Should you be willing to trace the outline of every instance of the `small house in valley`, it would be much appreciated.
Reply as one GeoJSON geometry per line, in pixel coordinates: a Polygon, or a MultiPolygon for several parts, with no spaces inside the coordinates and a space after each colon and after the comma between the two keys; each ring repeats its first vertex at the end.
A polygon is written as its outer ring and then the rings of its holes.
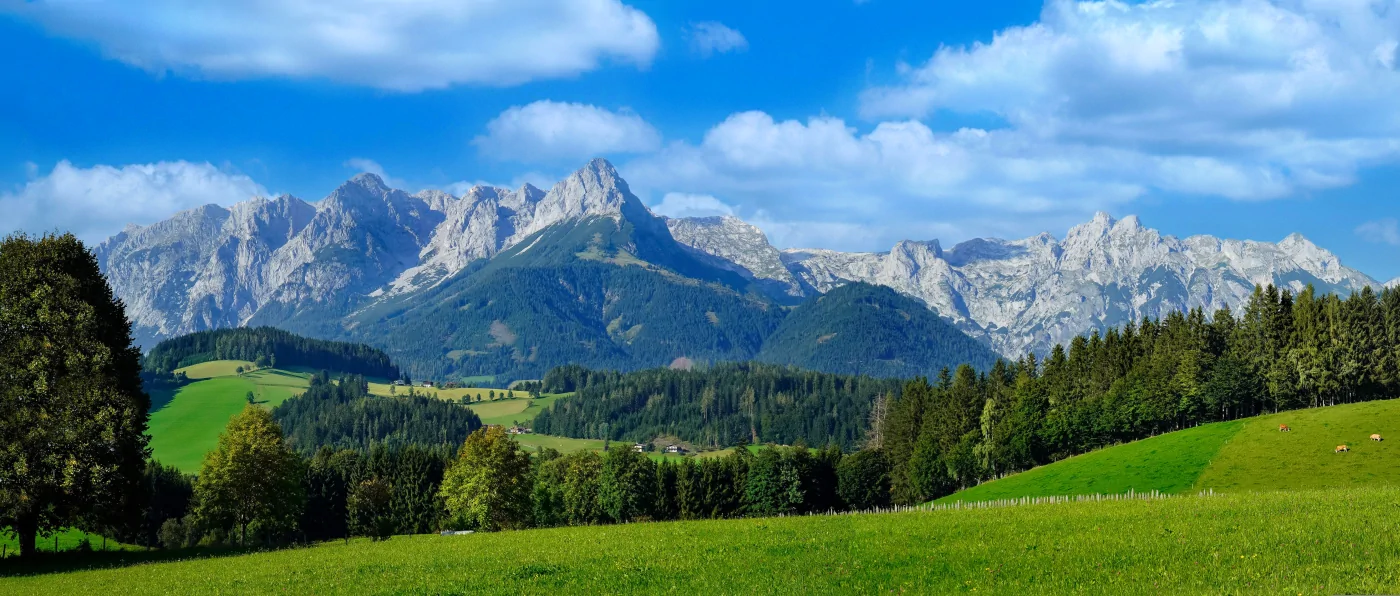
{"type": "Polygon", "coordinates": [[[634,451],[641,453],[645,451],[645,444],[641,443],[636,443],[633,447],[634,451]]]}

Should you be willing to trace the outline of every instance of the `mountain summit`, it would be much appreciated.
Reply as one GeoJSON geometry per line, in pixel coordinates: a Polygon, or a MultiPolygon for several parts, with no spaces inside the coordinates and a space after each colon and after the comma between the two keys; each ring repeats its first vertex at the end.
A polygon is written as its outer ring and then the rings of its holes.
{"type": "MultiPolygon", "coordinates": [[[[582,360],[619,368],[665,364],[675,357],[742,359],[756,356],[791,306],[855,282],[887,287],[928,307],[944,319],[1007,357],[1038,351],[1088,331],[1187,308],[1241,308],[1257,283],[1344,293],[1381,285],[1296,233],[1277,243],[1163,235],[1132,216],[1117,220],[1103,212],[1070,230],[1063,240],[1046,233],[1019,240],[973,239],[945,249],[938,240],[897,242],[887,253],[851,253],[820,249],[776,249],[760,229],[733,216],[668,219],[651,214],[608,161],[597,158],[548,189],[475,186],[459,197],[435,189],[412,194],[389,187],[375,174],[357,174],[315,204],[290,196],[258,198],[226,208],[208,204],[149,226],[130,226],[98,247],[97,256],[116,293],[126,302],[138,342],[148,346],[165,337],[205,329],[253,324],[275,325],[330,339],[382,340],[411,326],[419,337],[438,337],[395,353],[416,370],[434,372],[509,368],[517,372],[582,360]],[[553,346],[546,335],[570,328],[572,346],[553,346]]],[[[804,354],[813,349],[799,332],[783,353],[804,354]]],[[[871,321],[851,319],[842,324],[853,330],[871,321]]],[[[812,351],[819,361],[836,361],[812,351]]]]}

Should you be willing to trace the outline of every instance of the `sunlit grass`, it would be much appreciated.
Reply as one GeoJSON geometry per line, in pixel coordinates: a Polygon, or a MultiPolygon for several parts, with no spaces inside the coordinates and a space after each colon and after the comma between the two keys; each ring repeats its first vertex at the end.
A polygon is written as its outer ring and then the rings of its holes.
{"type": "Polygon", "coordinates": [[[1045,594],[1284,594],[1393,593],[1400,589],[1400,519],[1395,513],[1400,489],[1375,488],[1322,492],[1242,494],[1160,500],[1039,505],[977,510],[667,523],[571,528],[447,537],[398,537],[383,543],[356,541],[235,557],[202,559],[0,580],[0,593],[84,593],[95,588],[122,594],[182,593],[449,594],[707,594],[968,593],[1045,594]]]}

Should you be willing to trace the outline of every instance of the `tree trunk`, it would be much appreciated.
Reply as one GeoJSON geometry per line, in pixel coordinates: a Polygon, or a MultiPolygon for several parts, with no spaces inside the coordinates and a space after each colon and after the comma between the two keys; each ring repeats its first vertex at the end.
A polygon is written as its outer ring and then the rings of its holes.
{"type": "Polygon", "coordinates": [[[24,516],[16,521],[15,531],[19,541],[21,558],[31,558],[37,554],[36,544],[37,536],[37,519],[29,516],[24,516]]]}

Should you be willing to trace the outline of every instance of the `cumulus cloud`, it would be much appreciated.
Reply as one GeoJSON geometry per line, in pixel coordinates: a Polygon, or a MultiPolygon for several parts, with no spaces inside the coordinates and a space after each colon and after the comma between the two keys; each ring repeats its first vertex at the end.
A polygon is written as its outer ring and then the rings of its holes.
{"type": "Polygon", "coordinates": [[[1387,244],[1400,247],[1400,222],[1393,218],[1387,218],[1379,220],[1367,222],[1356,228],[1355,233],[1367,242],[1387,244]]]}
{"type": "Polygon", "coordinates": [[[658,196],[670,192],[712,195],[769,217],[799,234],[824,223],[851,230],[842,237],[830,229],[806,236],[844,238],[848,248],[884,248],[899,238],[954,240],[974,235],[1018,236],[1048,230],[1062,230],[1102,208],[1121,213],[1142,196],[1199,196],[1241,201],[1280,200],[1353,183],[1359,169],[1400,160],[1400,41],[1400,1],[1351,2],[1268,0],[1141,2],[1048,0],[1037,23],[996,31],[988,42],[941,48],[923,63],[897,65],[892,83],[869,88],[860,96],[861,125],[828,116],[779,121],[762,112],[738,113],[710,129],[699,142],[676,143],[624,166],[632,186],[658,196]],[[935,130],[925,123],[969,116],[998,123],[985,129],[935,130]]]}
{"type": "Polygon", "coordinates": [[[661,134],[638,115],[628,110],[612,111],[591,105],[543,100],[526,105],[509,108],[486,125],[486,134],[473,139],[473,143],[483,155],[499,159],[531,162],[586,159],[604,154],[649,152],[661,145],[661,134]]]}
{"type": "Polygon", "coordinates": [[[130,165],[116,167],[105,165],[81,168],[62,160],[47,175],[35,177],[13,192],[0,193],[0,212],[5,214],[8,229],[35,233],[70,231],[86,242],[97,243],[118,232],[127,224],[150,224],[167,218],[176,212],[209,204],[229,205],[256,196],[267,196],[267,190],[247,176],[218,168],[210,164],[180,161],[130,165]]]}
{"type": "Polygon", "coordinates": [[[610,61],[648,67],[660,44],[655,24],[646,14],[617,0],[424,0],[409,2],[385,0],[290,0],[279,2],[140,0],[134,2],[47,0],[0,3],[0,9],[20,15],[59,35],[95,42],[108,56],[153,72],[192,72],[218,80],[263,77],[313,78],[400,91],[415,91],[459,84],[512,85],[534,80],[572,76],[595,69],[610,61]]]}
{"type": "Polygon", "coordinates": [[[1134,153],[1177,157],[1186,169],[1177,174],[1183,186],[1196,177],[1203,193],[1224,178],[1227,186],[1215,194],[1244,199],[1265,199],[1352,183],[1358,168],[1400,156],[1400,72],[1395,71],[1400,2],[1300,2],[1289,0],[1191,0],[1137,3],[1049,0],[1036,24],[998,31],[989,43],[940,48],[924,65],[900,65],[900,82],[867,90],[862,97],[862,114],[869,118],[924,117],[937,112],[990,112],[1003,117],[1010,127],[1051,152],[1064,145],[1110,147],[1134,153]],[[1192,159],[1231,163],[1231,172],[1193,166],[1192,159]]]}
{"type": "Polygon", "coordinates": [[[738,31],[715,21],[707,21],[693,24],[687,33],[693,51],[703,57],[709,57],[713,55],[731,52],[741,52],[748,49],[748,43],[745,37],[738,31]]]}
{"type": "Polygon", "coordinates": [[[1215,167],[1223,183],[1232,171],[1228,164],[1182,163],[1172,158],[1157,158],[1108,149],[1068,148],[1055,155],[1046,155],[1015,131],[962,130],[941,134],[914,120],[883,122],[866,134],[833,117],[779,121],[762,112],[736,113],[708,131],[699,144],[673,143],[659,152],[627,162],[622,171],[636,191],[653,195],[672,193],[708,194],[751,210],[739,214],[790,227],[772,232],[775,241],[788,246],[806,245],[861,250],[886,248],[896,240],[958,237],[959,229],[982,234],[1017,234],[1043,231],[1042,225],[1069,226],[1088,213],[1141,197],[1149,183],[1179,187],[1178,172],[1191,167],[1215,167]]]}

